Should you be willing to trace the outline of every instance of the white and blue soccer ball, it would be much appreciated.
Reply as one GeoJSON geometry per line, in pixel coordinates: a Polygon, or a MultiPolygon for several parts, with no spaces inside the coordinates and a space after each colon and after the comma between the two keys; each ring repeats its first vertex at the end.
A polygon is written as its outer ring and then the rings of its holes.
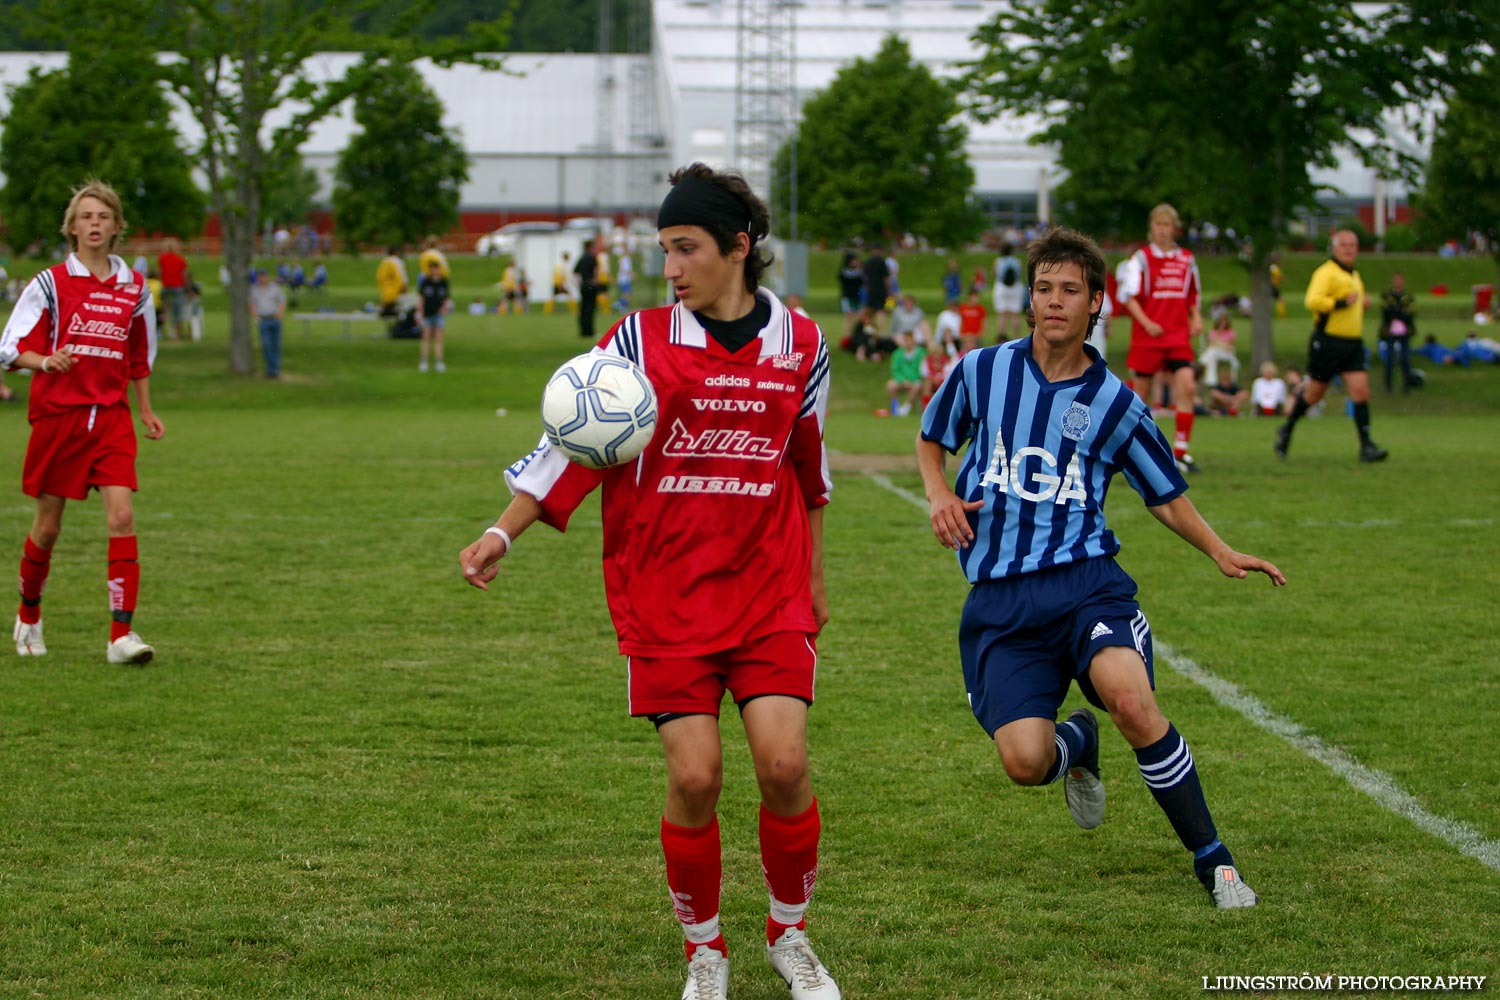
{"type": "Polygon", "coordinates": [[[652,385],[639,367],[624,358],[596,351],[574,357],[560,366],[548,381],[542,397],[541,413],[545,435],[552,445],[572,461],[595,470],[622,464],[635,459],[648,445],[657,424],[657,399],[652,385]]]}

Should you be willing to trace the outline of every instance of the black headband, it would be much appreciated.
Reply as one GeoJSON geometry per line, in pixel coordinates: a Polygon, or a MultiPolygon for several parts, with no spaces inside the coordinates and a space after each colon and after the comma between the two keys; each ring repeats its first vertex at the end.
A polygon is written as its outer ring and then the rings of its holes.
{"type": "Polygon", "coordinates": [[[697,177],[684,177],[673,186],[664,199],[658,213],[657,226],[658,230],[681,225],[691,225],[705,228],[716,224],[731,233],[751,233],[751,218],[749,208],[743,199],[706,179],[697,177]]]}

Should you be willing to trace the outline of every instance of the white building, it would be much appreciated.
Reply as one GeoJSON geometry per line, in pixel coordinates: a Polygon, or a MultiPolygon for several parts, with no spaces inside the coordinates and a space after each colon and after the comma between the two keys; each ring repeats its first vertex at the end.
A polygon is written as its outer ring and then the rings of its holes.
{"type": "MultiPolygon", "coordinates": [[[[668,170],[694,160],[745,168],[735,117],[740,0],[654,0],[652,55],[507,55],[503,72],[460,65],[445,70],[422,62],[418,67],[472,156],[470,178],[463,191],[463,209],[471,228],[483,229],[519,218],[654,212],[668,170]]],[[[889,32],[905,38],[915,58],[941,77],[955,74],[959,63],[978,56],[970,35],[1003,6],[1002,0],[795,0],[791,8],[789,80],[780,81],[797,108],[853,58],[873,56],[889,32]]],[[[970,123],[969,152],[976,175],[976,196],[1016,219],[1048,214],[1047,194],[1057,180],[1055,152],[1027,142],[1038,126],[1034,120],[1003,117],[987,124],[970,123]]],[[[302,150],[307,163],[319,172],[327,195],[336,158],[355,128],[348,106],[316,128],[302,150]]],[[[1405,191],[1392,184],[1379,191],[1374,176],[1351,155],[1336,169],[1317,176],[1357,202],[1404,200],[1405,191]]],[[[60,53],[0,53],[0,116],[9,109],[10,87],[24,80],[29,67],[58,68],[67,61],[60,53]]],[[[308,68],[315,78],[341,73],[356,57],[347,53],[315,56],[308,68]]],[[[201,134],[191,116],[180,107],[173,119],[190,143],[201,134]]],[[[284,122],[292,112],[283,108],[269,124],[284,122]]]]}

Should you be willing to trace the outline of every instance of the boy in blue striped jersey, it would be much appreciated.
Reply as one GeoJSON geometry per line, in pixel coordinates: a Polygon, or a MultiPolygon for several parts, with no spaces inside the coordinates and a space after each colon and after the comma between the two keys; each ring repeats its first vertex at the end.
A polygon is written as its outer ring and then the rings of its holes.
{"type": "Polygon", "coordinates": [[[1136,585],[1113,559],[1120,546],[1104,521],[1103,505],[1110,480],[1119,471],[1157,519],[1213,560],[1223,574],[1236,580],[1261,571],[1278,587],[1287,581],[1276,565],[1225,545],[1184,494],[1188,486],[1148,408],[1084,340],[1103,303],[1106,261],[1092,239],[1056,228],[1027,247],[1027,276],[1036,322],[1030,337],[965,354],[924,412],[916,454],[938,542],[954,550],[972,586],[960,623],[960,652],[971,709],[996,745],[1007,775],[1019,785],[1047,784],[1064,775],[1065,800],[1076,823],[1087,830],[1102,822],[1106,795],[1099,777],[1098,726],[1093,712],[1081,708],[1059,725],[1056,716],[1074,679],[1089,702],[1105,710],[1135,752],[1140,772],[1185,847],[1193,853],[1195,872],[1220,908],[1254,906],[1258,897],[1242,880],[1210,817],[1190,750],[1155,702],[1150,626],[1135,599],[1136,585]],[[967,446],[954,487],[948,486],[943,459],[967,446]]]}

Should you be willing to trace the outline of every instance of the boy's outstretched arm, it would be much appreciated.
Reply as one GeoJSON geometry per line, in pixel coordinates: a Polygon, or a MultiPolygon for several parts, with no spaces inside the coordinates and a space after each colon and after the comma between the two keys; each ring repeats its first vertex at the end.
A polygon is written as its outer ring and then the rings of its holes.
{"type": "Polygon", "coordinates": [[[1184,493],[1165,504],[1148,507],[1153,516],[1174,532],[1213,560],[1224,575],[1241,580],[1251,571],[1264,572],[1275,586],[1286,585],[1286,577],[1275,565],[1256,556],[1237,552],[1223,542],[1184,493]]]}

